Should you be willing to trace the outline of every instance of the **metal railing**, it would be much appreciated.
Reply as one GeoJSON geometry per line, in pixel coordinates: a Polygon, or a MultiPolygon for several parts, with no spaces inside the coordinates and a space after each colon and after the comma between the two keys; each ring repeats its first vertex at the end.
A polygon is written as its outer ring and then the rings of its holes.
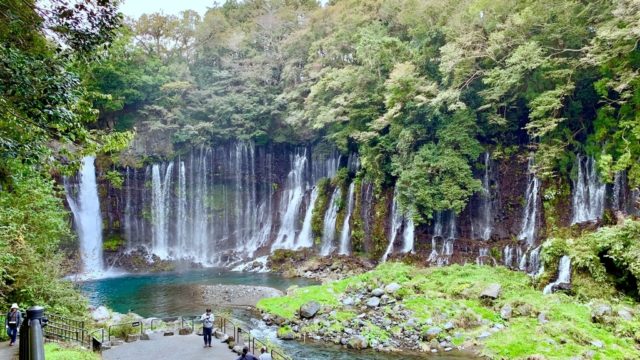
{"type": "MultiPolygon", "coordinates": [[[[236,345],[247,346],[251,352],[255,354],[257,350],[258,352],[262,347],[266,347],[272,355],[273,360],[292,360],[292,358],[278,350],[271,349],[271,346],[265,342],[252,335],[251,331],[254,330],[250,327],[245,325],[241,326],[235,322],[220,314],[215,314],[215,318],[214,327],[218,328],[223,333],[233,338],[236,345]]],[[[186,316],[178,316],[162,318],[155,318],[151,320],[150,327],[152,331],[157,329],[161,326],[157,323],[171,324],[170,329],[176,330],[177,324],[181,324],[179,328],[183,328],[188,324],[193,331],[196,331],[196,324],[201,324],[200,315],[188,315],[186,316]]]]}
{"type": "Polygon", "coordinates": [[[48,312],[46,315],[48,321],[47,325],[44,329],[44,335],[47,341],[52,342],[65,342],[72,343],[100,352],[104,341],[104,329],[91,330],[85,326],[85,321],[62,316],[48,312]],[[93,335],[99,331],[102,333],[99,339],[93,335]]]}

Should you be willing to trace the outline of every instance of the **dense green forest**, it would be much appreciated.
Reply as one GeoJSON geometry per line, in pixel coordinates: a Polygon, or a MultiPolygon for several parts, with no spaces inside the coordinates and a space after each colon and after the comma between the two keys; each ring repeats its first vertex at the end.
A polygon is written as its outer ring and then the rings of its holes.
{"type": "Polygon", "coordinates": [[[335,0],[322,7],[314,1],[262,0],[226,1],[209,9],[204,16],[188,10],[178,16],[155,13],[124,20],[115,3],[106,0],[72,5],[53,0],[48,8],[37,7],[34,1],[6,0],[0,7],[0,301],[40,302],[83,306],[78,302],[65,301],[63,296],[75,296],[68,286],[55,281],[61,274],[61,256],[52,256],[63,242],[72,241],[66,214],[53,178],[72,173],[83,153],[104,153],[116,164],[147,158],[171,158],[184,149],[236,139],[250,139],[257,143],[331,143],[343,151],[358,150],[364,175],[380,189],[397,181],[401,204],[423,223],[437,210],[462,210],[480,184],[472,175],[480,153],[489,147],[496,158],[527,149],[534,153],[539,177],[569,176],[576,152],[596,157],[602,178],[611,182],[616,171],[626,170],[631,187],[640,186],[640,2],[636,0],[557,1],[553,0],[335,0]],[[134,158],[118,155],[134,135],[146,152],[134,158]]]}
{"type": "Polygon", "coordinates": [[[82,85],[82,68],[88,63],[98,60],[105,47],[116,35],[121,19],[116,6],[106,1],[70,5],[63,1],[51,1],[48,8],[36,7],[35,1],[10,0],[0,2],[0,304],[16,302],[23,306],[41,304],[56,312],[82,314],[86,313],[86,302],[69,282],[60,280],[67,271],[64,265],[65,257],[59,248],[67,242],[73,242],[68,214],[63,204],[59,188],[54,179],[62,173],[71,174],[78,166],[78,159],[85,153],[100,152],[109,153],[123,149],[130,137],[130,133],[109,133],[90,126],[96,121],[98,113],[91,105],[97,95],[82,85]]]}
{"type": "Polygon", "coordinates": [[[357,149],[361,156],[364,174],[380,188],[398,181],[401,202],[420,221],[426,221],[435,211],[447,209],[461,210],[480,185],[472,176],[473,167],[484,147],[492,150],[494,156],[509,155],[524,148],[535,153],[537,174],[545,179],[560,174],[569,175],[576,152],[596,156],[603,180],[611,181],[615,171],[627,170],[632,188],[640,184],[640,168],[637,161],[640,151],[640,124],[638,120],[640,51],[638,44],[640,5],[637,1],[516,1],[342,0],[321,7],[314,1],[229,1],[209,9],[203,17],[191,10],[178,16],[155,13],[127,20],[105,59],[82,68],[87,89],[105,95],[93,101],[100,112],[100,128],[136,130],[148,156],[171,158],[180,149],[232,139],[253,139],[256,143],[275,142],[301,143],[327,141],[344,151],[357,149]]]}

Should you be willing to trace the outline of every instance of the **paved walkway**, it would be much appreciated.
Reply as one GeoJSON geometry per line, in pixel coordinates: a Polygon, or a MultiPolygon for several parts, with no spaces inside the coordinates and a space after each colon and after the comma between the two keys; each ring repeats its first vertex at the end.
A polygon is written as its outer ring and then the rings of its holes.
{"type": "Polygon", "coordinates": [[[238,356],[229,350],[227,344],[220,343],[220,340],[213,338],[211,348],[203,348],[203,337],[195,335],[184,335],[164,336],[161,334],[151,334],[150,340],[140,340],[136,342],[123,344],[112,348],[108,350],[103,351],[103,360],[123,360],[127,359],[146,360],[177,360],[198,359],[219,360],[235,360],[238,356]]]}
{"type": "Polygon", "coordinates": [[[9,345],[9,341],[4,341],[6,342],[0,342],[0,359],[6,360],[10,360],[17,359],[18,357],[18,345],[11,347],[9,345]]]}

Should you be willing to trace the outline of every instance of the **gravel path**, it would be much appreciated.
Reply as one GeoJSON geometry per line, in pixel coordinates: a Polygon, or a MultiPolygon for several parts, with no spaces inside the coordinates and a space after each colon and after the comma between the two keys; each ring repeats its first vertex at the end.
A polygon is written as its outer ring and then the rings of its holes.
{"type": "Polygon", "coordinates": [[[212,348],[203,348],[203,340],[201,336],[193,335],[184,335],[164,336],[161,334],[152,334],[147,341],[142,340],[117,346],[103,352],[102,355],[103,360],[123,360],[127,359],[146,360],[175,360],[198,359],[221,360],[230,360],[235,359],[239,356],[230,351],[226,344],[221,343],[216,338],[212,339],[212,348]]]}

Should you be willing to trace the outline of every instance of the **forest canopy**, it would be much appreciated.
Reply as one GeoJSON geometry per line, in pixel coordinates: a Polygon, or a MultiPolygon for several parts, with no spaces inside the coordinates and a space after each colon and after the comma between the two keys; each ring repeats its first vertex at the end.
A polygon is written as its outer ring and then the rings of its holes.
{"type": "Polygon", "coordinates": [[[429,218],[435,210],[460,210],[479,185],[472,175],[482,150],[506,155],[516,148],[534,152],[537,173],[541,178],[570,173],[576,153],[586,153],[597,158],[602,178],[611,181],[615,172],[626,170],[632,187],[640,185],[640,122],[639,118],[640,2],[636,0],[611,1],[499,0],[336,0],[321,8],[315,1],[258,0],[228,1],[209,9],[204,16],[189,10],[177,16],[155,13],[128,20],[108,54],[107,60],[90,64],[84,73],[88,89],[106,95],[94,101],[103,127],[121,130],[137,128],[139,141],[148,140],[150,151],[161,157],[172,157],[177,149],[235,139],[282,143],[330,142],[345,152],[357,150],[362,158],[363,173],[380,188],[398,182],[402,202],[419,220],[429,218]]]}

